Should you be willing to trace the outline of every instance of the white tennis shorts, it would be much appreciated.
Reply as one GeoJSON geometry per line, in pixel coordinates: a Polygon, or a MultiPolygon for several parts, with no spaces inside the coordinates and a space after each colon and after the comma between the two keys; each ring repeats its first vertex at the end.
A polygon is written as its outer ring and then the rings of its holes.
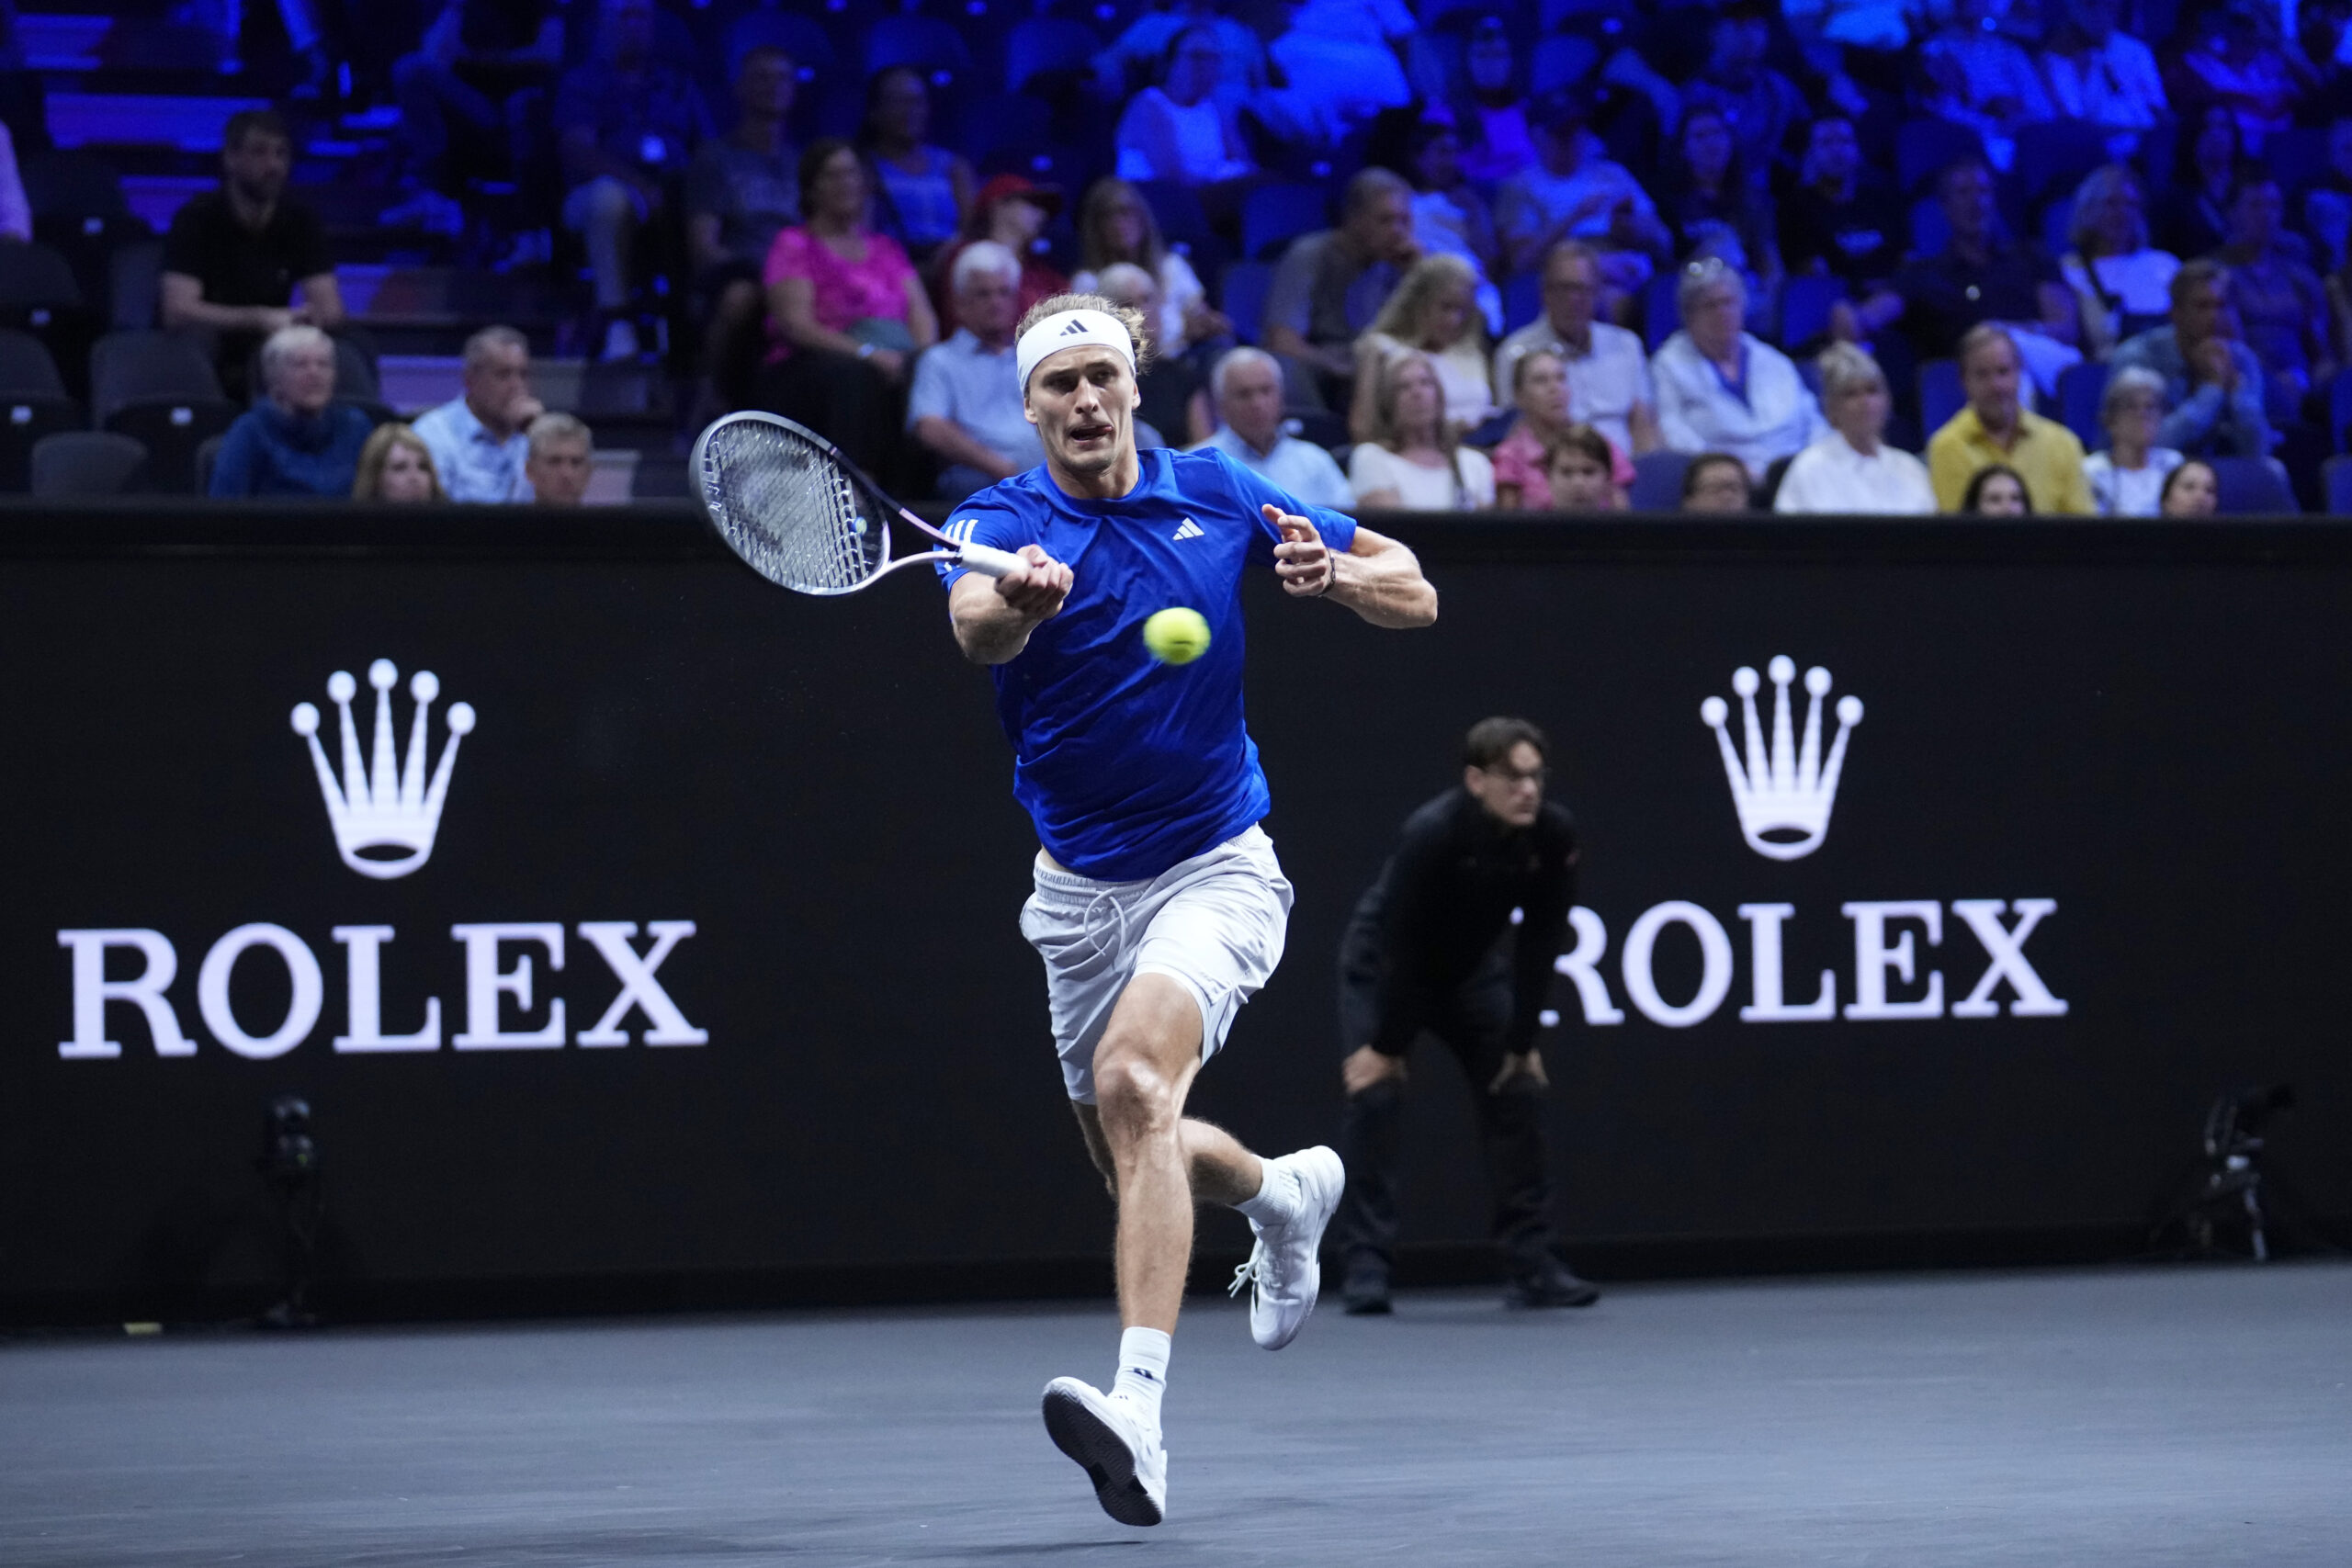
{"type": "Polygon", "coordinates": [[[1147,882],[1102,882],[1052,867],[1041,853],[1035,871],[1035,890],[1021,910],[1021,931],[1045,961],[1053,1034],[1070,1099],[1093,1103],[1092,1059],[1122,991],[1134,976],[1148,972],[1167,975],[1192,993],[1203,1019],[1203,1059],[1222,1046],[1238,1007],[1261,988],[1280,961],[1293,895],[1267,835],[1256,826],[1147,882]]]}

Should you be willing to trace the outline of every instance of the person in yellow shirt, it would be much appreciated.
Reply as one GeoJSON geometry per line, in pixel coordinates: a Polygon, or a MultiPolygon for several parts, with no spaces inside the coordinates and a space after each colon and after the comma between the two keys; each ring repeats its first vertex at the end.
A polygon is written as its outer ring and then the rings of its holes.
{"type": "Polygon", "coordinates": [[[2097,508],[2084,471],[2085,453],[2079,439],[2065,425],[2023,409],[2018,396],[2023,360],[2009,333],[1997,324],[1983,323],[1967,332],[1958,350],[1966,405],[1929,439],[1928,455],[1930,476],[1940,511],[1960,511],[1971,477],[1989,465],[2004,465],[2022,476],[2035,514],[2096,514],[2097,508]]]}

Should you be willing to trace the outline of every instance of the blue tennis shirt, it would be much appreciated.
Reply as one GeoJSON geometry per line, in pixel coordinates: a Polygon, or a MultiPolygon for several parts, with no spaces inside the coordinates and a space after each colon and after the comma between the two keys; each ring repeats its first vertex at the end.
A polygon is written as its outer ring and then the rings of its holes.
{"type": "MultiPolygon", "coordinates": [[[[1243,716],[1244,637],[1238,588],[1245,566],[1272,567],[1280,533],[1260,512],[1264,502],[1310,519],[1333,552],[1350,549],[1356,526],[1345,514],[1306,505],[1214,449],[1182,453],[1163,449],[1140,452],[1140,482],[1125,498],[1084,501],[1065,495],[1043,466],[995,484],[955,510],[946,531],[954,537],[1012,551],[1034,543],[1074,570],[1074,589],[1059,613],[1035,628],[1020,656],[993,669],[999,717],[1015,753],[1015,793],[1054,860],[1077,874],[1105,881],[1145,881],[1248,829],[1270,810],[1270,793],[1243,716]],[[1212,630],[1209,649],[1188,666],[1162,665],[1145,648],[1141,627],[1150,615],[1173,605],[1197,609],[1212,630]]],[[[951,585],[966,570],[942,563],[942,580],[951,585]]]]}

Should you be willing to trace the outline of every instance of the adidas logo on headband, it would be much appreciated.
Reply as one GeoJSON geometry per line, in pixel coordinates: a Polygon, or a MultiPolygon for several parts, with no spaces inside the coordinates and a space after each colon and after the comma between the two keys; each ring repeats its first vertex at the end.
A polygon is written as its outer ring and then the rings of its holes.
{"type": "Polygon", "coordinates": [[[1125,326],[1115,318],[1099,310],[1077,309],[1057,313],[1036,323],[1020,337],[1016,352],[1016,365],[1020,384],[1025,395],[1031,378],[1039,364],[1055,353],[1091,344],[1115,351],[1125,360],[1131,374],[1136,371],[1136,345],[1125,326]]]}

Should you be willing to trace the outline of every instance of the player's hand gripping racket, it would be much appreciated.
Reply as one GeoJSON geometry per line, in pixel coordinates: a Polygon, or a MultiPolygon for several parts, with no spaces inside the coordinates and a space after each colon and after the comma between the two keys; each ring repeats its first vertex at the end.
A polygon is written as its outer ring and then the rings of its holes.
{"type": "Polygon", "coordinates": [[[702,433],[693,449],[689,469],[716,531],[737,555],[767,581],[804,593],[831,596],[857,592],[900,567],[946,559],[999,579],[1024,565],[1018,556],[988,547],[957,542],[904,509],[825,439],[794,422],[762,411],[727,414],[702,433]],[[945,547],[893,559],[889,527],[895,519],[945,547]]]}

